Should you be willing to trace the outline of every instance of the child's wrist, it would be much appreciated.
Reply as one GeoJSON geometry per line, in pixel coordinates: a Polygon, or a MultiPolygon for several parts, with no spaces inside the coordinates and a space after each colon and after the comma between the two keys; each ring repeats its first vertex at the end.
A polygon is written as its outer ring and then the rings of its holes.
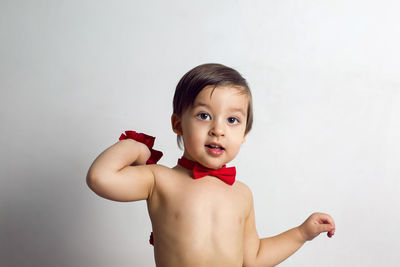
{"type": "Polygon", "coordinates": [[[126,131],[119,137],[119,141],[132,139],[138,143],[140,143],[147,147],[147,151],[142,145],[140,151],[141,149],[140,157],[143,158],[146,156],[146,160],[144,164],[156,164],[163,154],[161,151],[154,150],[152,147],[153,147],[155,139],[155,137],[143,133],[139,133],[134,131],[126,131]],[[150,153],[150,155],[148,155],[148,150],[150,153]]]}
{"type": "Polygon", "coordinates": [[[308,241],[307,234],[306,235],[305,230],[303,226],[304,225],[300,225],[296,227],[295,228],[295,229],[297,233],[299,242],[304,243],[307,241],[308,241]]]}

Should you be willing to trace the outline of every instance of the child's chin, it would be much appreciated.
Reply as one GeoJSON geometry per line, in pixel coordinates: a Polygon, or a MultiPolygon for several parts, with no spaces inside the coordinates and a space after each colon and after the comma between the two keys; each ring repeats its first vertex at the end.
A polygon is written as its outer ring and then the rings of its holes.
{"type": "Polygon", "coordinates": [[[206,167],[210,169],[218,169],[225,165],[226,165],[225,161],[219,160],[217,157],[216,159],[212,159],[204,165],[202,166],[206,167]]]}

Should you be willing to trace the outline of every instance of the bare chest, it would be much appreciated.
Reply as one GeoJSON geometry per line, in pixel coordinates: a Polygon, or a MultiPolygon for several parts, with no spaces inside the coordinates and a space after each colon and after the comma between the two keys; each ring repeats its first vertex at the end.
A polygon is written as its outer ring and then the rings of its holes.
{"type": "Polygon", "coordinates": [[[242,261],[242,243],[245,219],[249,213],[249,202],[243,191],[244,185],[237,181],[233,186],[228,185],[214,177],[209,176],[196,180],[184,175],[176,176],[166,176],[156,181],[156,187],[148,204],[156,244],[155,249],[156,261],[165,266],[240,266],[242,261]],[[164,261],[169,263],[164,265],[164,261]]]}
{"type": "Polygon", "coordinates": [[[197,180],[189,179],[176,179],[157,189],[157,196],[153,199],[157,202],[157,214],[162,216],[167,220],[174,220],[188,223],[198,223],[218,225],[219,222],[223,223],[227,221],[242,223],[246,215],[246,199],[241,195],[240,187],[236,184],[230,186],[214,177],[205,177],[197,180]]]}

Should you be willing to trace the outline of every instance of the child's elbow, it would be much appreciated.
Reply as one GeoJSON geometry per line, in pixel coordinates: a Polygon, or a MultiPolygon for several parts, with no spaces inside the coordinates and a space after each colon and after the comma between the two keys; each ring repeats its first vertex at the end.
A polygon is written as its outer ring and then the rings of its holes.
{"type": "Polygon", "coordinates": [[[102,177],[99,172],[96,171],[91,168],[90,168],[87,174],[86,178],[86,182],[88,186],[92,191],[97,192],[101,186],[103,178],[102,177]]]}
{"type": "Polygon", "coordinates": [[[119,201],[117,197],[115,195],[115,186],[111,181],[115,180],[116,179],[112,179],[116,176],[112,173],[90,169],[89,170],[86,178],[86,182],[89,188],[96,194],[101,197],[112,200],[119,201]]]}

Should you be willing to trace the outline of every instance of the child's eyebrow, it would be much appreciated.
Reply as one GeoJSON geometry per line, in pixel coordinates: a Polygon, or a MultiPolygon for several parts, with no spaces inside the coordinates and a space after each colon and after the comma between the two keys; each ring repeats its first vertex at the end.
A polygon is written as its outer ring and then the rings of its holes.
{"type": "Polygon", "coordinates": [[[241,108],[231,108],[230,111],[232,112],[236,112],[241,113],[242,116],[243,114],[244,118],[246,116],[245,111],[241,108]]]}
{"type": "MultiPolygon", "coordinates": [[[[239,113],[245,117],[246,116],[246,112],[241,108],[240,108],[233,107],[229,109],[229,111],[235,113],[233,112],[237,112],[239,113]]],[[[202,102],[198,102],[194,104],[193,107],[204,107],[209,108],[211,107],[207,104],[202,102]]]]}
{"type": "Polygon", "coordinates": [[[198,102],[194,104],[193,107],[199,107],[197,106],[206,107],[208,108],[210,106],[205,103],[199,102],[198,102]]]}

